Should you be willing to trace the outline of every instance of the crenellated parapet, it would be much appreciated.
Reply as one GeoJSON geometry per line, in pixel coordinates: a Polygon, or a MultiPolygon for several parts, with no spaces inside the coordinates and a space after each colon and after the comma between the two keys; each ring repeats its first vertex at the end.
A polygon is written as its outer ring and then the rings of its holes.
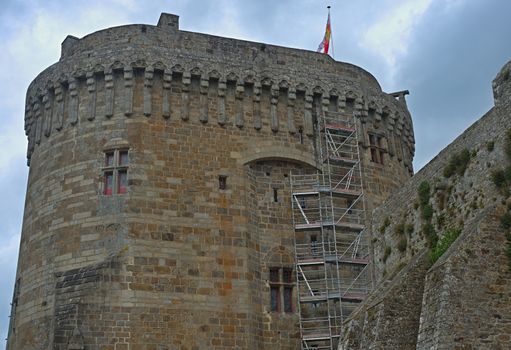
{"type": "Polygon", "coordinates": [[[303,133],[309,137],[313,136],[317,116],[324,111],[337,111],[355,114],[360,125],[359,141],[363,147],[369,147],[367,132],[376,132],[385,137],[389,156],[396,157],[412,172],[411,161],[415,152],[411,118],[404,102],[382,92],[377,82],[369,73],[349,64],[334,61],[329,57],[305,51],[180,31],[176,19],[171,29],[167,28],[165,16],[175,16],[163,14],[158,26],[132,25],[103,30],[80,39],[68,37],[63,43],[61,60],[40,74],[32,83],[27,94],[25,129],[29,142],[27,155],[28,161],[39,144],[66,128],[111,118],[116,115],[128,118],[133,115],[136,95],[142,95],[142,116],[186,123],[213,123],[223,127],[242,129],[250,128],[263,133],[303,133]],[[196,105],[199,110],[195,119],[189,118],[196,105]],[[158,113],[153,112],[155,99],[159,102],[158,113]]]}

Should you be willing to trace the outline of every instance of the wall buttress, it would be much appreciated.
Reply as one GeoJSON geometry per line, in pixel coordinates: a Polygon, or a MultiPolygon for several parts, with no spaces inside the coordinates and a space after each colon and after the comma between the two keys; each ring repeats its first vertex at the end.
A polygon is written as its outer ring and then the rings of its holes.
{"type": "Polygon", "coordinates": [[[208,121],[208,114],[209,110],[208,105],[209,107],[208,99],[209,83],[209,79],[206,77],[202,77],[200,83],[200,113],[199,118],[200,122],[205,123],[209,122],[208,121]]]}
{"type": "Polygon", "coordinates": [[[105,74],[105,114],[106,118],[110,118],[113,116],[114,106],[114,88],[113,75],[111,70],[108,70],[105,74]]]}
{"type": "Polygon", "coordinates": [[[154,70],[150,67],[149,67],[145,69],[144,77],[143,100],[143,114],[147,117],[149,117],[152,113],[152,88],[153,84],[154,70]]]}
{"type": "Polygon", "coordinates": [[[305,97],[304,116],[304,130],[306,135],[308,136],[312,136],[314,132],[313,128],[312,115],[312,106],[313,98],[311,94],[307,92],[306,93],[305,97]]]}
{"type": "Polygon", "coordinates": [[[244,119],[243,100],[245,88],[242,82],[238,82],[235,93],[236,112],[235,123],[237,127],[242,128],[244,125],[244,119]]]}
{"type": "Polygon", "coordinates": [[[292,88],[289,88],[288,91],[287,111],[288,129],[289,133],[293,134],[296,133],[296,128],[294,118],[294,109],[296,97],[296,90],[292,88]]]}
{"type": "Polygon", "coordinates": [[[49,137],[51,133],[52,119],[52,109],[53,101],[52,96],[51,96],[49,91],[47,91],[43,97],[44,111],[44,136],[49,137]]]}
{"type": "Polygon", "coordinates": [[[133,112],[133,70],[130,68],[124,70],[124,89],[125,87],[124,96],[124,114],[127,116],[131,116],[133,112]]]}
{"type": "Polygon", "coordinates": [[[260,83],[256,82],[255,84],[254,82],[253,99],[253,119],[254,127],[256,130],[260,130],[262,126],[260,110],[260,101],[261,87],[260,83]]]}
{"type": "Polygon", "coordinates": [[[87,118],[90,122],[91,121],[95,119],[96,109],[96,98],[97,96],[96,81],[94,73],[87,73],[86,79],[87,78],[86,84],[87,82],[87,89],[89,93],[89,109],[87,118]]]}
{"type": "Polygon", "coordinates": [[[63,89],[61,84],[57,84],[55,87],[55,95],[56,107],[54,110],[54,118],[55,129],[58,131],[62,130],[63,126],[64,104],[64,98],[63,89]]]}
{"type": "Polygon", "coordinates": [[[170,94],[171,90],[172,73],[165,71],[163,77],[163,86],[162,107],[162,116],[166,119],[170,118],[171,114],[170,94]]]}
{"type": "Polygon", "coordinates": [[[41,140],[42,128],[42,115],[41,110],[40,103],[41,102],[37,101],[34,106],[35,114],[36,132],[36,136],[35,138],[36,144],[40,144],[41,140]]]}
{"type": "Polygon", "coordinates": [[[76,125],[77,122],[78,124],[78,92],[77,88],[78,82],[75,78],[71,78],[70,80],[69,78],[69,103],[67,107],[68,109],[69,123],[72,125],[76,125]]]}
{"type": "Polygon", "coordinates": [[[222,125],[222,126],[226,124],[226,120],[225,101],[226,91],[227,87],[225,79],[220,79],[218,85],[218,124],[222,125]]]}
{"type": "Polygon", "coordinates": [[[270,112],[271,128],[272,132],[278,132],[279,128],[279,121],[277,111],[277,106],[279,94],[279,88],[277,85],[273,85],[271,88],[270,112]]]}
{"type": "Polygon", "coordinates": [[[182,76],[182,83],[181,104],[181,119],[185,121],[189,119],[189,96],[191,80],[191,74],[188,72],[184,72],[182,76]]]}

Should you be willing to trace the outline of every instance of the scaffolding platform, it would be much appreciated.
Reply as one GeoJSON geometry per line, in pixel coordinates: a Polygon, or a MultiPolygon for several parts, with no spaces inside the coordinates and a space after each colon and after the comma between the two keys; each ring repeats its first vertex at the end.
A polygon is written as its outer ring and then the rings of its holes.
{"type": "Polygon", "coordinates": [[[308,230],[315,230],[324,227],[334,226],[340,228],[342,228],[353,231],[359,231],[363,230],[365,226],[363,224],[346,222],[335,222],[335,224],[331,221],[319,221],[313,222],[303,224],[299,224],[295,225],[295,230],[299,231],[308,230]]]}
{"type": "Polygon", "coordinates": [[[361,166],[355,118],[340,112],[329,112],[324,110],[318,117],[321,126],[317,128],[319,151],[318,157],[322,168],[315,174],[290,174],[292,210],[295,235],[295,255],[299,319],[302,350],[321,349],[337,350],[342,324],[357,303],[362,302],[369,291],[369,247],[364,234],[365,208],[361,174],[361,166]]]}

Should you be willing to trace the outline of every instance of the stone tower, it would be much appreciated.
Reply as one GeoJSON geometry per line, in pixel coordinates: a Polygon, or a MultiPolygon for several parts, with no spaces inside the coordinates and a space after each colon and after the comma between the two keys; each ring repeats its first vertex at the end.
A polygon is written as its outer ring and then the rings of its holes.
{"type": "Polygon", "coordinates": [[[374,77],[363,69],[314,52],[180,31],[178,16],[162,13],[157,25],[130,25],[102,30],[79,39],[69,35],[63,42],[60,60],[38,75],[27,90],[25,128],[29,143],[27,157],[30,168],[21,244],[7,349],[297,349],[300,345],[300,328],[290,174],[317,174],[322,172],[320,117],[327,114],[353,116],[361,168],[365,210],[374,208],[411,176],[414,145],[412,123],[404,98],[405,92],[385,94],[374,77]]]}

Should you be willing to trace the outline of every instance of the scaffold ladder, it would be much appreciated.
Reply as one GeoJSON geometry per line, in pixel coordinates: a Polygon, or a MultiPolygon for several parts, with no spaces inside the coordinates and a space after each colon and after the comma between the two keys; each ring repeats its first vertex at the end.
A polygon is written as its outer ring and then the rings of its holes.
{"type": "Polygon", "coordinates": [[[318,144],[321,167],[316,174],[291,174],[291,197],[295,238],[295,255],[298,304],[298,310],[300,317],[301,349],[336,349],[343,321],[355,306],[363,300],[369,289],[368,269],[369,251],[363,230],[365,226],[364,201],[361,173],[361,166],[356,127],[354,116],[335,112],[323,111],[318,120],[318,144]]]}

